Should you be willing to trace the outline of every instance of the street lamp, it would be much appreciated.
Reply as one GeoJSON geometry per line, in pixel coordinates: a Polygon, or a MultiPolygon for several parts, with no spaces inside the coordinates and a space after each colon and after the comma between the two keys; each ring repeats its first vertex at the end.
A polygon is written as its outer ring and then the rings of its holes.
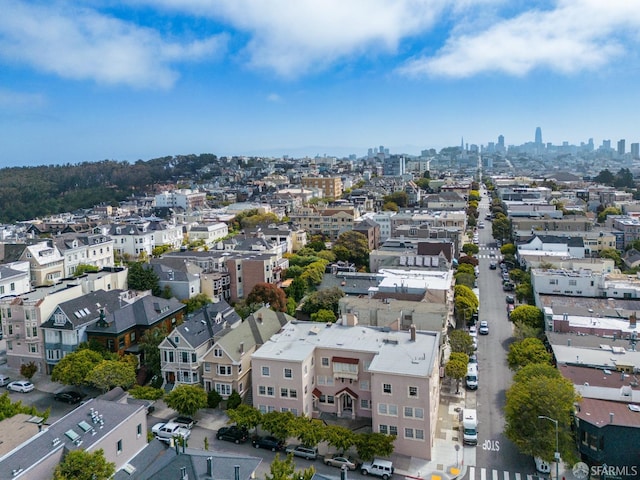
{"type": "Polygon", "coordinates": [[[559,451],[558,432],[558,421],[555,419],[543,415],[539,415],[537,419],[545,419],[550,421],[554,423],[555,424],[556,436],[556,450],[554,456],[554,457],[556,464],[556,480],[560,479],[559,478],[559,467],[560,455],[559,451]]]}

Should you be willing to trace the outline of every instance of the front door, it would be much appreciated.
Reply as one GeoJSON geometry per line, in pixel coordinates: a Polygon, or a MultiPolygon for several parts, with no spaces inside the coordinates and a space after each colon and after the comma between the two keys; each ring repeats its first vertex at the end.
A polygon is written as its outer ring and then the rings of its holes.
{"type": "Polygon", "coordinates": [[[347,394],[346,394],[342,396],[342,410],[343,412],[347,411],[351,412],[353,407],[353,399],[347,394]]]}

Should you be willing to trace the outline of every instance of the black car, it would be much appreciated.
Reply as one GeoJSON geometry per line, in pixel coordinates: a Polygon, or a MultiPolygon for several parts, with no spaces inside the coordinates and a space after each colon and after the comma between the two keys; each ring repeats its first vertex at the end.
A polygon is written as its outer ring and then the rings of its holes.
{"type": "Polygon", "coordinates": [[[284,442],[272,436],[265,436],[261,437],[254,437],[252,440],[252,445],[256,448],[260,448],[269,449],[272,451],[279,451],[284,449],[284,442]]]}
{"type": "Polygon", "coordinates": [[[77,403],[81,401],[83,397],[80,393],[73,391],[65,391],[54,394],[54,400],[65,402],[71,404],[77,403]]]}
{"type": "Polygon", "coordinates": [[[194,428],[193,427],[197,422],[197,421],[190,417],[184,416],[179,416],[170,420],[170,422],[179,424],[181,426],[190,429],[194,428]]]}
{"type": "Polygon", "coordinates": [[[223,427],[218,430],[216,437],[219,440],[231,441],[237,444],[246,442],[248,439],[248,431],[246,428],[236,426],[238,425],[233,425],[228,427],[223,427]]]}

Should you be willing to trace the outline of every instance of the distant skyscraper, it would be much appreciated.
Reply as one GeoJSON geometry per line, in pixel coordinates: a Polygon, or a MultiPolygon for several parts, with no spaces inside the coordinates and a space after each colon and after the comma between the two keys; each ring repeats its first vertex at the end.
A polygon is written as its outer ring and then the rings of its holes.
{"type": "Polygon", "coordinates": [[[607,150],[611,149],[611,140],[603,140],[602,147],[602,148],[607,150]]]}
{"type": "Polygon", "coordinates": [[[626,152],[626,143],[625,139],[622,139],[618,141],[617,146],[617,151],[618,155],[624,155],[626,152]]]}
{"type": "Polygon", "coordinates": [[[542,138],[541,127],[537,127],[535,133],[535,143],[538,144],[542,144],[542,138]]]}
{"type": "Polygon", "coordinates": [[[630,147],[631,151],[631,154],[634,159],[639,159],[640,157],[640,143],[631,143],[630,147]]]}
{"type": "Polygon", "coordinates": [[[504,137],[503,135],[499,135],[498,138],[498,145],[503,148],[504,148],[504,137]]]}

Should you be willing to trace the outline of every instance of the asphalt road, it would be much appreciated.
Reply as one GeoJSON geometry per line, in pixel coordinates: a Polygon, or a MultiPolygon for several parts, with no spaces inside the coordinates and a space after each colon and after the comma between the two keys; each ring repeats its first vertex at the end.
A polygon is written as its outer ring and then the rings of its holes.
{"type": "MultiPolygon", "coordinates": [[[[479,383],[478,391],[468,396],[471,401],[475,395],[479,424],[479,440],[476,453],[476,466],[491,469],[527,473],[535,473],[533,458],[519,453],[515,445],[504,436],[504,416],[505,394],[512,382],[512,374],[507,365],[506,357],[513,333],[512,326],[507,317],[505,299],[508,292],[503,292],[500,269],[490,270],[490,253],[494,251],[498,260],[500,254],[491,234],[491,222],[485,220],[485,229],[479,229],[479,279],[478,283],[480,299],[479,319],[489,321],[489,335],[480,336],[478,341],[479,383]]],[[[480,205],[480,219],[484,219],[489,207],[488,199],[483,198],[480,205]]]]}

